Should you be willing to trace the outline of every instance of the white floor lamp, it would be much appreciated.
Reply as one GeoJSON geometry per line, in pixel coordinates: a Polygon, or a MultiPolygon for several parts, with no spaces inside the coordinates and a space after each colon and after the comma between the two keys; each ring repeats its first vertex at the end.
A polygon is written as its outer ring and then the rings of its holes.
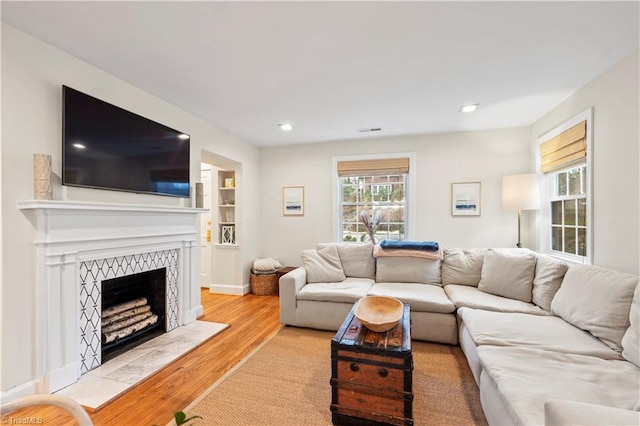
{"type": "Polygon", "coordinates": [[[536,210],[540,208],[539,183],[539,179],[537,174],[521,174],[517,175],[512,175],[503,177],[502,184],[502,205],[504,210],[518,211],[518,238],[517,247],[521,248],[521,210],[536,210]]]}

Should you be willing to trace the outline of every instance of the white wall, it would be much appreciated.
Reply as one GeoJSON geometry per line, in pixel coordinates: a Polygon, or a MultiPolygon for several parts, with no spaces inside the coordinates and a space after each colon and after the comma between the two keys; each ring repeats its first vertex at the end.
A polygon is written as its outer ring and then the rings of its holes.
{"type": "Polygon", "coordinates": [[[640,78],[639,55],[636,51],[587,85],[536,122],[531,127],[531,152],[536,153],[537,138],[590,107],[594,108],[593,131],[593,226],[594,243],[593,264],[635,274],[640,274],[640,176],[639,172],[640,158],[640,134],[639,127],[640,107],[639,82],[640,78]]]}
{"type": "MultiPolygon", "coordinates": [[[[415,238],[419,240],[434,240],[446,247],[512,247],[517,241],[517,214],[501,210],[501,180],[504,175],[528,172],[530,165],[529,130],[525,128],[504,129],[419,136],[340,141],[307,145],[266,148],[261,149],[261,189],[263,200],[261,208],[261,256],[274,256],[289,265],[300,265],[300,253],[302,249],[314,248],[318,242],[334,241],[332,222],[332,157],[337,156],[399,152],[415,152],[417,183],[415,238]],[[450,212],[451,182],[481,181],[482,186],[481,217],[452,217],[450,212]],[[305,216],[282,216],[282,187],[299,185],[305,186],[305,216]]],[[[522,240],[527,247],[526,234],[522,240]]]]}
{"type": "MultiPolygon", "coordinates": [[[[199,181],[201,149],[212,152],[243,164],[243,180],[246,186],[242,206],[247,210],[242,216],[245,229],[241,242],[243,267],[247,276],[251,260],[257,256],[259,244],[257,213],[259,209],[258,179],[259,175],[259,150],[239,139],[211,126],[200,119],[109,74],[20,32],[2,23],[2,220],[3,252],[1,324],[2,330],[2,355],[1,386],[3,391],[16,387],[27,387],[33,378],[34,280],[34,228],[16,206],[16,201],[32,199],[32,154],[47,153],[53,155],[53,171],[57,176],[61,176],[61,85],[67,85],[191,135],[191,182],[199,181]]],[[[138,204],[156,204],[190,206],[191,201],[178,198],[68,187],[67,199],[138,204]]],[[[54,191],[54,197],[61,198],[62,191],[59,182],[54,191]]]]}

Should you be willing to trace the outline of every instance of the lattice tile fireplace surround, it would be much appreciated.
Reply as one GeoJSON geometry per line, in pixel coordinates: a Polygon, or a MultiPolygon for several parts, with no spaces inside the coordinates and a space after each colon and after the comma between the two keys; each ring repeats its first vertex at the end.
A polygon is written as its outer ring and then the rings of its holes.
{"type": "Polygon", "coordinates": [[[77,381],[82,374],[100,365],[100,313],[101,281],[166,267],[166,330],[169,331],[193,321],[202,314],[198,281],[197,234],[197,216],[203,209],[157,206],[144,206],[65,201],[27,201],[18,203],[18,207],[28,216],[36,228],[36,338],[37,393],[52,393],[77,381]]]}

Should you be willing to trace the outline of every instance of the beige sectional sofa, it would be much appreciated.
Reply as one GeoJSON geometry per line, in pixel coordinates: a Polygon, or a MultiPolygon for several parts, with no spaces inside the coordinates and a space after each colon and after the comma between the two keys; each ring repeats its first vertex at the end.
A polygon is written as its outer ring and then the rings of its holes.
{"type": "Polygon", "coordinates": [[[404,256],[374,257],[373,245],[368,244],[329,243],[302,252],[303,266],[280,278],[280,319],[283,324],[336,331],[355,302],[366,295],[383,295],[397,298],[411,306],[412,338],[449,344],[460,344],[479,387],[483,409],[490,424],[568,425],[573,424],[640,424],[640,289],[638,276],[585,265],[569,266],[553,258],[524,249],[466,249],[444,248],[441,260],[404,256]]]}

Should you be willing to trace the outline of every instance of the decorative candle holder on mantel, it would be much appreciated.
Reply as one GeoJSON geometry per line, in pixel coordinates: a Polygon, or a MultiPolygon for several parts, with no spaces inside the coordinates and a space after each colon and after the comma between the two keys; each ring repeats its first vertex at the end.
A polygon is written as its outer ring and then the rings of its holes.
{"type": "Polygon", "coordinates": [[[204,202],[203,182],[196,182],[195,185],[195,207],[198,208],[203,208],[204,202]]]}
{"type": "Polygon", "coordinates": [[[51,180],[52,166],[52,159],[51,155],[45,154],[33,154],[33,167],[34,189],[34,199],[39,200],[52,200],[52,184],[51,180]]]}

